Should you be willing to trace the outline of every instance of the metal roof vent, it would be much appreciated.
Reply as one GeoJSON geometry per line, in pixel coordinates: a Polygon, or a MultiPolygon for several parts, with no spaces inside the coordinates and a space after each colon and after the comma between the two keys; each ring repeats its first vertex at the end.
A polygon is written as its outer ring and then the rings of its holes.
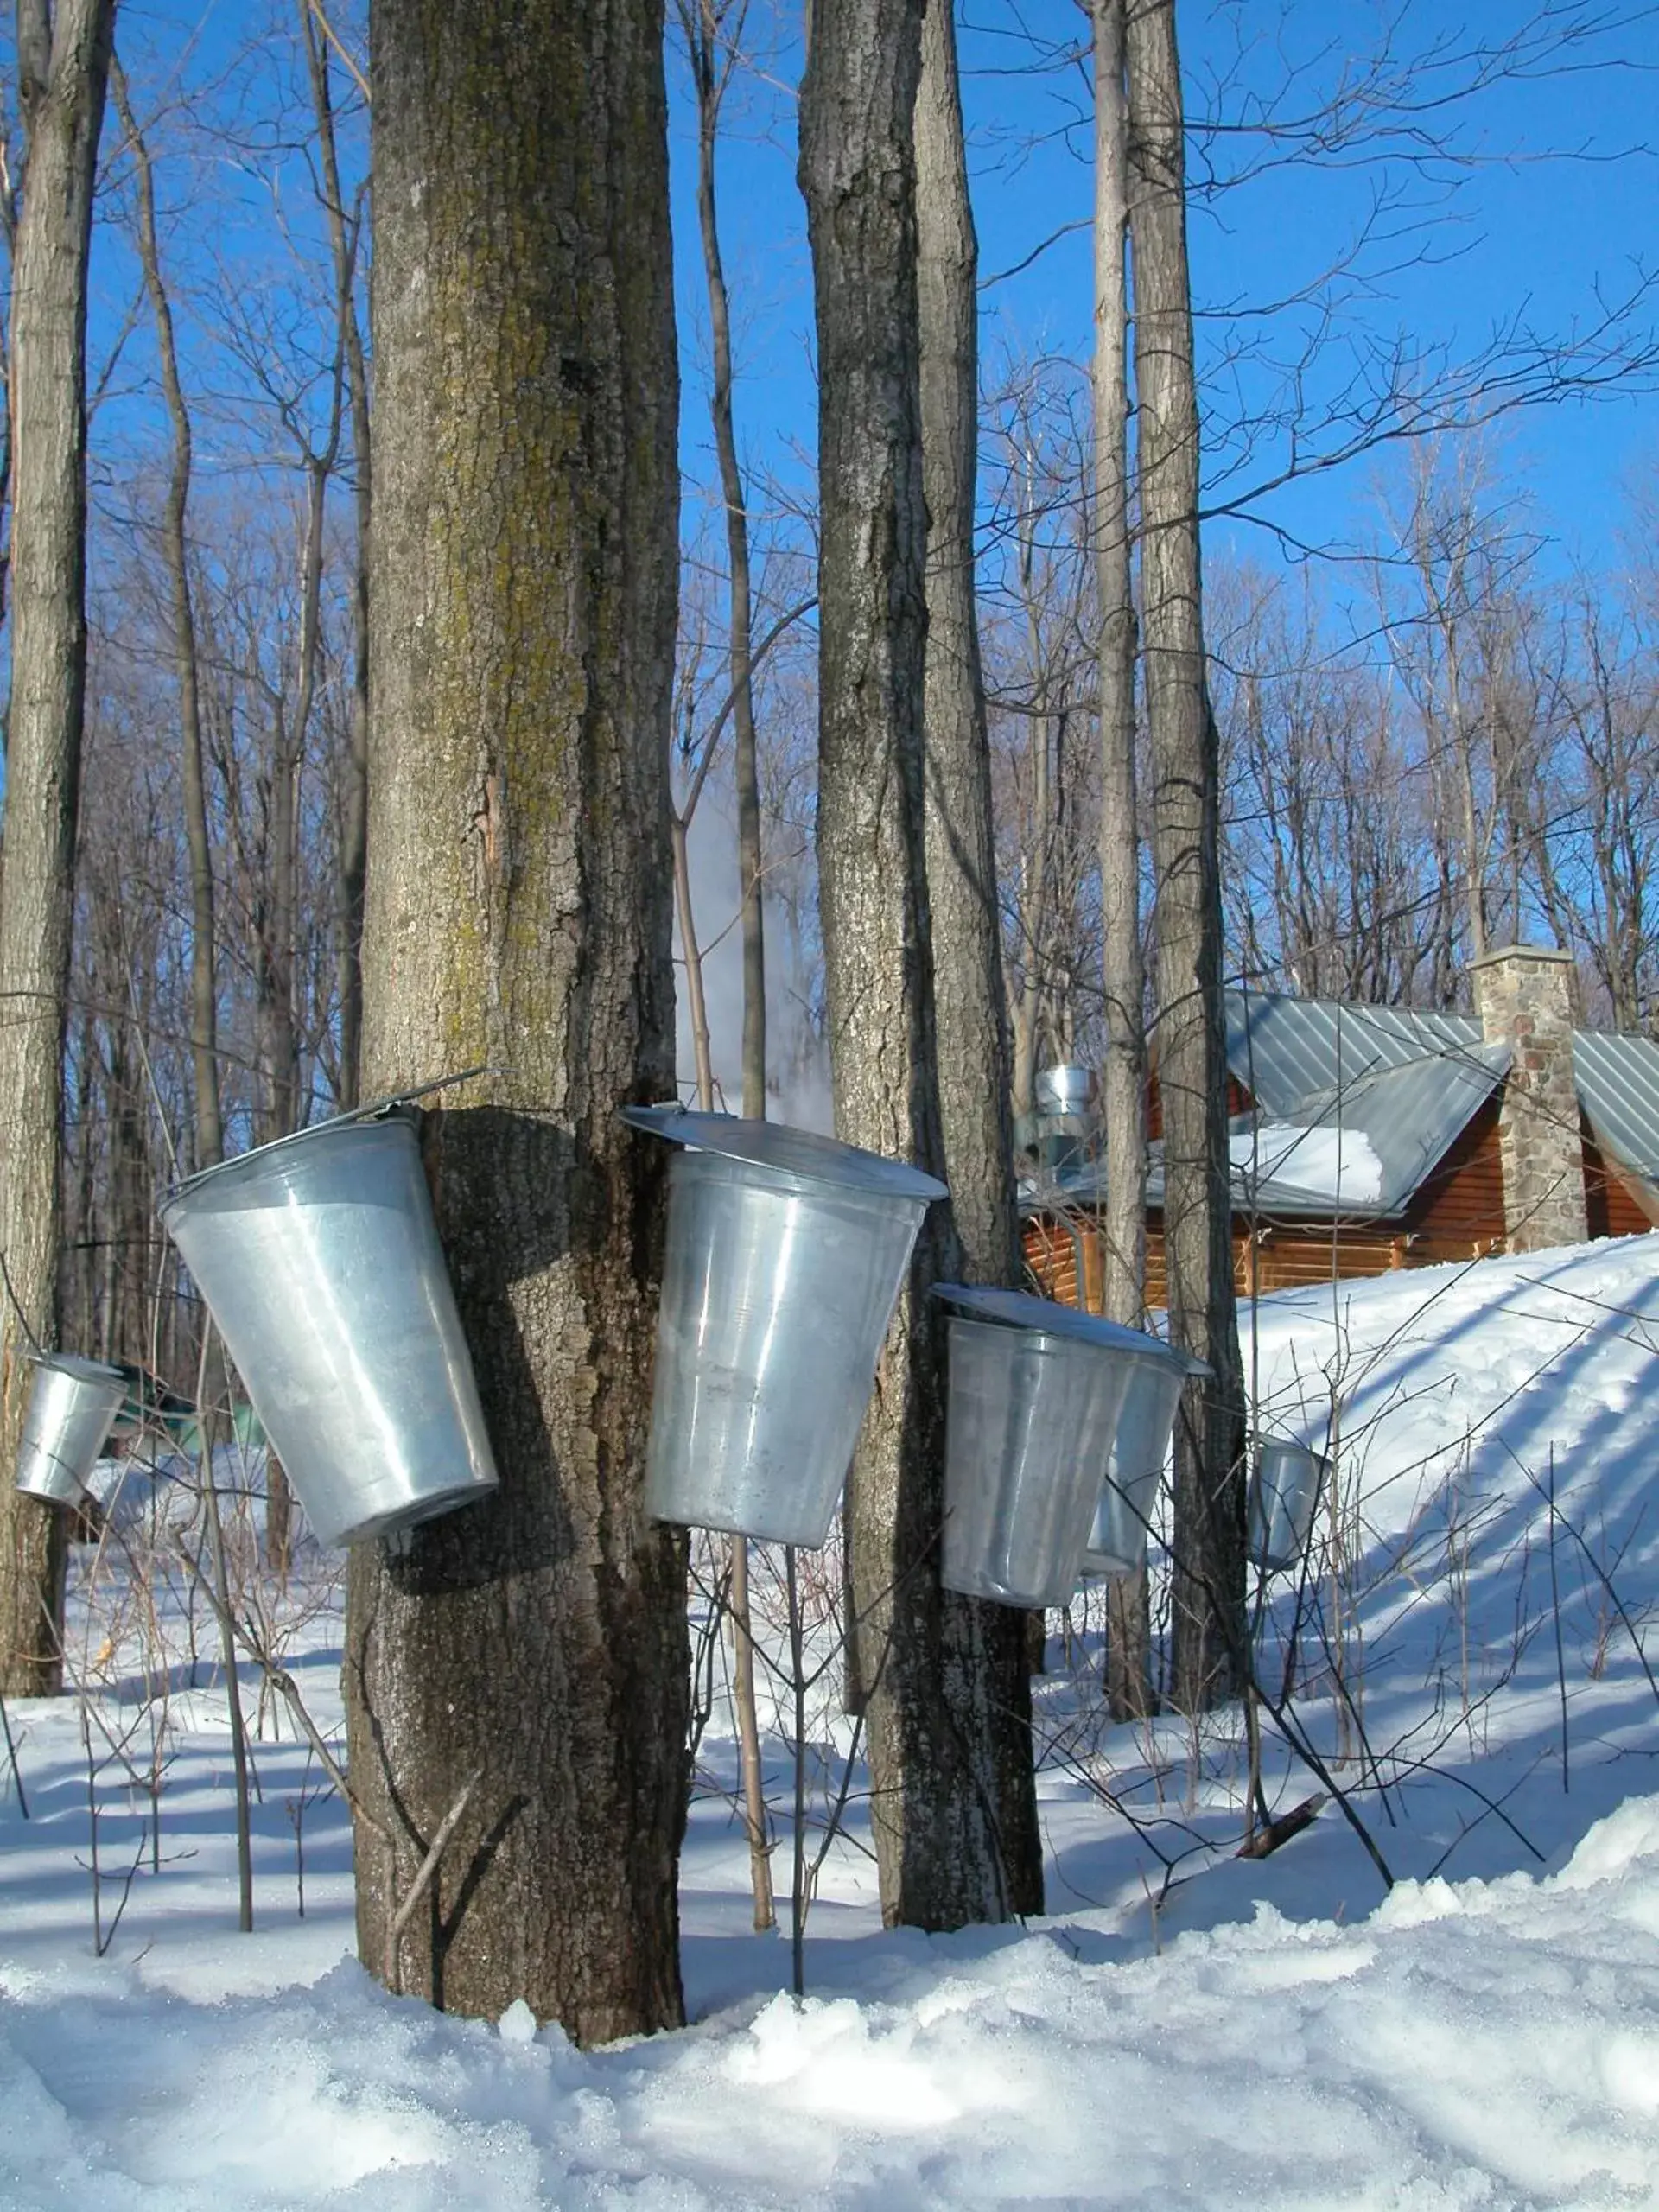
{"type": "Polygon", "coordinates": [[[1101,1135],[1098,1077],[1093,1069],[1071,1063],[1044,1068],[1033,1077],[1034,1114],[1021,1118],[1015,1135],[1020,1148],[1033,1158],[1038,1176],[1051,1179],[1084,1167],[1099,1157],[1101,1135]]]}

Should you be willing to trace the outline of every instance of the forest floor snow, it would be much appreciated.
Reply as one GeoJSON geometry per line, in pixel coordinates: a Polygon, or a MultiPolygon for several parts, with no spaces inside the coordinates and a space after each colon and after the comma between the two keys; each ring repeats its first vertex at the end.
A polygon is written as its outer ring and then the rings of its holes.
{"type": "MultiPolygon", "coordinates": [[[[255,1932],[237,1932],[231,1748],[211,1622],[184,1582],[77,1554],[77,1664],[90,1695],[10,1707],[29,1818],[0,1771],[0,2207],[6,2212],[240,2212],[240,2208],[518,2212],[535,2207],[1081,2205],[1424,2208],[1659,2205],[1659,1696],[1641,1647],[1658,1641],[1659,1236],[1262,1300],[1245,1338],[1263,1418],[1323,1446],[1336,1414],[1337,1497],[1308,1576],[1276,1578],[1261,1628],[1260,1672],[1321,1764],[1316,1775],[1268,1722],[1263,1784],[1274,1814],[1335,1783],[1371,1846],[1334,1804],[1270,1858],[1242,1859],[1244,1742],[1237,1713],[1112,1728],[1101,1715],[1097,1594],[1051,1621],[1051,1673],[1036,1685],[1049,1916],[942,1938],[882,1929],[858,1790],[823,1863],[805,1938],[806,1999],[791,1998],[787,1937],[753,1933],[729,1727],[717,1706],[704,1732],[681,1880],[687,2030],[583,2053],[517,2005],[499,2022],[450,2018],[385,1993],[354,1961],[347,1823],[309,1751],[242,1680],[256,1719],[255,1932]],[[137,1779],[161,1763],[156,1801],[137,1779]]],[[[320,1727],[339,1734],[339,1611],[331,1562],[319,1561],[269,1624],[320,1727]]],[[[833,1782],[853,1744],[827,1690],[811,1716],[817,1767],[833,1782]]],[[[765,1748],[780,1826],[789,1802],[789,1744],[772,1728],[765,1748]]]]}

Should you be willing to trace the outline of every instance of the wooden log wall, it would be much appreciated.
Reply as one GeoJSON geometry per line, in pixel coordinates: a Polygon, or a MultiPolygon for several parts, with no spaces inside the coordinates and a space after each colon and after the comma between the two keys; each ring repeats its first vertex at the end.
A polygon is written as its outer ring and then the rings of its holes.
{"type": "Polygon", "coordinates": [[[1592,1238],[1639,1234],[1659,1224],[1659,1190],[1643,1178],[1606,1160],[1586,1120],[1582,1127],[1587,1221],[1592,1238]]]}

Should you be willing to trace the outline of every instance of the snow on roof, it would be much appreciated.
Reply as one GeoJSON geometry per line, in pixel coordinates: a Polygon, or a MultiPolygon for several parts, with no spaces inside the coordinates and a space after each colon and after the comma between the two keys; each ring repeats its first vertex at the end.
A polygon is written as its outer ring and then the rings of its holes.
{"type": "Polygon", "coordinates": [[[1281,1187],[1353,1206],[1373,1206],[1382,1195],[1382,1163],[1364,1134],[1336,1127],[1265,1122],[1229,1136],[1233,1172],[1270,1180],[1281,1187]]]}
{"type": "MultiPolygon", "coordinates": [[[[1508,1070],[1509,1047],[1484,1043],[1479,1023],[1467,1015],[1296,998],[1290,995],[1227,995],[1228,1065],[1270,1120],[1344,1126],[1362,1132],[1378,1152],[1382,1166],[1377,1211],[1397,1212],[1508,1070]]],[[[1573,1035],[1578,1098],[1604,1151],[1617,1161],[1659,1183],[1659,1045],[1648,1038],[1579,1029],[1573,1035]]]]}
{"type": "MultiPolygon", "coordinates": [[[[1305,1100],[1281,1118],[1268,1114],[1236,1122],[1229,1141],[1235,1204],[1242,1211],[1386,1219],[1400,1214],[1505,1073],[1510,1058],[1508,1046],[1483,1046],[1478,1039],[1408,1059],[1375,1062],[1339,1091],[1305,1100]]],[[[1062,1175],[1049,1192],[1033,1185],[1024,1195],[1027,1210],[1040,1210],[1050,1195],[1065,1203],[1098,1204],[1105,1187],[1104,1164],[1092,1164],[1062,1175]]],[[[1154,1144],[1149,1163],[1147,1201],[1156,1206],[1163,1200],[1163,1148],[1154,1144]]]]}
{"type": "Polygon", "coordinates": [[[1505,1074],[1511,1058],[1508,1046],[1475,1044],[1448,1048],[1407,1063],[1380,1066],[1338,1096],[1306,1104],[1295,1120],[1366,1143],[1377,1159],[1379,1173],[1373,1202],[1379,1215],[1400,1213],[1505,1074]]]}
{"type": "MultiPolygon", "coordinates": [[[[1386,1219],[1398,1216],[1509,1071],[1510,1047],[1484,1041],[1479,1022],[1465,1014],[1232,991],[1225,995],[1229,1067],[1255,1103],[1256,1115],[1236,1125],[1230,1148],[1236,1205],[1267,1213],[1342,1214],[1386,1219]],[[1354,1151],[1337,1184],[1333,1147],[1316,1152],[1311,1131],[1338,1132],[1354,1151]],[[1260,1133],[1293,1125],[1305,1135],[1295,1144],[1261,1143],[1260,1133]]],[[[1646,1038],[1578,1030],[1573,1038],[1578,1098],[1608,1158],[1659,1185],[1659,1044],[1646,1038]]],[[[1046,1202],[1097,1204],[1104,1195],[1104,1164],[1090,1164],[1046,1185],[1021,1185],[1026,1211],[1041,1211],[1046,1202]]],[[[1149,1163],[1147,1201],[1162,1205],[1162,1148],[1154,1145],[1149,1163]]]]}

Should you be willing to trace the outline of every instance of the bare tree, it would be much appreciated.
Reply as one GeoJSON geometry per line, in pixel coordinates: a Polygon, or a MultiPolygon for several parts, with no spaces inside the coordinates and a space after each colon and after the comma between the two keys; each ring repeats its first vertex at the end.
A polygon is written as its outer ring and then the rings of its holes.
{"type": "Polygon", "coordinates": [[[1451,827],[1442,821],[1432,767],[1415,736],[1410,704],[1364,640],[1344,649],[1322,596],[1313,588],[1242,569],[1206,578],[1206,618],[1215,702],[1222,738],[1225,898],[1231,970],[1252,987],[1384,1004],[1442,1004],[1446,947],[1460,915],[1451,827]]]}
{"type": "Polygon", "coordinates": [[[372,439],[368,377],[359,308],[367,194],[360,185],[347,206],[342,178],[329,54],[312,0],[297,0],[316,130],[321,194],[327,220],[334,278],[336,345],[344,372],[351,432],[355,536],[351,579],[352,672],[348,730],[338,772],[335,965],[340,1026],[338,1096],[343,1107],[356,1104],[362,1015],[361,933],[366,865],[368,676],[368,548],[372,508],[372,439]]]}
{"type": "Polygon", "coordinates": [[[66,1116],[67,1167],[60,1291],[64,1340],[99,1357],[171,1358],[176,1300],[157,1300],[162,1248],[153,1200],[173,1171],[154,1100],[164,1098],[168,1131],[188,1132],[192,1114],[188,964],[175,958],[173,935],[188,907],[175,755],[156,753],[152,734],[174,705],[165,682],[155,684],[128,629],[118,684],[105,653],[92,657],[78,841],[76,943],[70,993],[73,1028],[73,1090],[66,1116]]]}
{"type": "MultiPolygon", "coordinates": [[[[1097,709],[1101,750],[1100,868],[1104,1044],[1102,1093],[1106,1175],[1102,1295],[1105,1315],[1128,1326],[1140,1326],[1145,1315],[1147,1133],[1146,981],[1140,899],[1141,845],[1137,807],[1135,689],[1136,622],[1132,585],[1129,448],[1128,233],[1128,190],[1125,67],[1125,0],[1092,0],[1095,130],[1093,430],[1092,527],[1099,625],[1097,709]]],[[[1119,1719],[1140,1716],[1151,1704],[1149,1582],[1144,1564],[1135,1573],[1112,1578],[1108,1594],[1107,1686],[1110,1708],[1119,1719]]]]}
{"type": "Polygon", "coordinates": [[[1659,1022],[1659,657],[1631,618],[1599,601],[1586,585],[1576,616],[1578,666],[1571,681],[1559,778],[1562,796],[1560,830],[1551,842],[1551,889],[1598,982],[1614,1027],[1653,1035],[1659,1022]]]}
{"type": "Polygon", "coordinates": [[[996,427],[984,579],[985,648],[1004,908],[1004,938],[1013,1046],[1013,1096],[1016,1116],[1030,1113],[1038,1066],[1094,1052],[1099,1014],[1098,754],[1091,732],[1097,679],[1093,550],[1088,536],[1087,433],[1077,415],[1076,376],[1058,379],[1043,364],[1013,366],[994,403],[996,427]]]}
{"type": "MultiPolygon", "coordinates": [[[[697,207],[713,347],[710,410],[725,513],[728,564],[729,696],[734,736],[743,976],[741,1112],[750,1119],[765,1119],[766,1109],[766,1015],[761,815],[753,674],[753,637],[747,499],[736,446],[729,302],[721,254],[716,197],[716,153],[721,110],[743,33],[748,0],[675,0],[694,86],[698,122],[697,207]]],[[[756,1929],[766,1930],[775,1923],[755,1699],[754,1656],[751,1631],[747,1541],[740,1532],[728,1539],[728,1605],[734,1641],[734,1687],[756,1929]]],[[[683,885],[682,932],[690,975],[693,955],[692,925],[683,823],[677,819],[677,885],[683,885]]],[[[700,1084],[701,1103],[710,1111],[714,1102],[705,1067],[700,1084]]]]}
{"type": "MultiPolygon", "coordinates": [[[[925,860],[932,933],[940,1113],[946,1171],[966,1280],[1017,1286],[1021,1268],[1013,1170],[1009,1049],[1002,980],[988,740],[978,643],[974,557],[977,410],[977,248],[969,199],[950,0],[925,0],[919,80],[914,110],[923,486],[927,511],[925,689],[925,860]]],[[[1042,1910],[1043,1881],[1030,1741],[1030,1692],[1023,1621],[1012,1608],[956,1599],[980,1616],[974,1625],[987,1679],[987,1755],[995,1780],[999,1841],[1008,1910],[1022,1915],[1042,1910]]]]}
{"type": "Polygon", "coordinates": [[[1541,613],[1529,605],[1525,580],[1535,543],[1495,482],[1491,453],[1479,440],[1419,444],[1410,453],[1406,509],[1374,565],[1375,587],[1394,675],[1417,714],[1426,764],[1446,832],[1465,913],[1459,937],[1467,958],[1478,958],[1491,944],[1526,933],[1540,836],[1533,798],[1549,747],[1558,683],[1538,658],[1541,613]]]}
{"type": "Polygon", "coordinates": [[[1095,111],[1095,316],[1092,523],[1099,622],[1098,710],[1102,756],[1101,821],[1102,931],[1106,1044],[1103,1078],[1108,1178],[1104,1293],[1107,1314],[1132,1326],[1142,1319],[1145,1265],[1145,978],[1141,934],[1135,678],[1136,624],[1131,583],[1128,365],[1128,303],[1126,261],[1128,193],[1124,72],[1124,0],[1096,0],[1093,10],[1095,111]]]}
{"type": "MultiPolygon", "coordinates": [[[[926,552],[920,429],[913,111],[921,60],[921,0],[815,0],[801,99],[800,175],[811,238],[818,344],[821,536],[818,855],[836,1128],[842,1138],[938,1171],[944,1166],[926,866],[923,722],[926,552]]],[[[960,1244],[943,1205],[925,1223],[850,1474],[851,1572],[869,1726],[874,1823],[885,1919],[936,1929],[1007,1916],[1012,1901],[1003,1867],[997,1784],[985,1756],[1000,1723],[982,1638],[983,1610],[944,1591],[938,1578],[944,1436],[943,1331],[927,1300],[928,1285],[960,1266],[960,1244]]]]}
{"type": "Polygon", "coordinates": [[[1036,454],[1033,442],[1024,441],[1016,465],[1019,519],[1016,538],[1017,591],[1023,616],[1031,690],[1025,750],[1029,785],[1028,826],[1022,845],[1018,881],[1019,979],[1014,1012],[1011,1082],[1014,1111],[1024,1116],[1034,1109],[1034,1077],[1046,1055],[1057,1062],[1071,1058],[1071,1010],[1066,987],[1064,863],[1058,849],[1071,719],[1065,649],[1061,650],[1058,675],[1046,629],[1050,578],[1039,570],[1037,544],[1039,505],[1035,488],[1036,454]]]}
{"type": "Polygon", "coordinates": [[[86,686],[86,321],[93,186],[113,29],[113,0],[22,0],[17,16],[18,100],[27,139],[15,251],[10,390],[12,428],[11,676],[0,906],[0,1243],[8,1280],[0,1325],[0,1694],[43,1694],[57,1689],[64,1535],[60,1515],[16,1493],[10,1483],[30,1382],[26,1345],[54,1339],[61,1201],[63,1060],[73,913],[73,869],[86,686]]]}
{"type": "Polygon", "coordinates": [[[164,401],[171,440],[171,458],[160,537],[170,599],[185,832],[189,859],[191,929],[191,1041],[195,1094],[194,1155],[198,1165],[212,1165],[224,1157],[217,1052],[218,986],[214,887],[204,772],[197,645],[189,569],[188,507],[193,458],[193,428],[180,377],[171,306],[161,263],[152,166],[148,143],[134,116],[120,64],[111,67],[112,91],[134,173],[138,255],[154,323],[164,401]]]}
{"type": "Polygon", "coordinates": [[[713,345],[710,409],[724,509],[728,556],[729,673],[735,767],[743,966],[743,1113],[752,1118],[765,1118],[766,1009],[762,849],[753,676],[753,616],[747,499],[737,454],[734,410],[730,310],[720,242],[715,186],[715,159],[721,111],[742,40],[748,0],[675,0],[690,66],[698,123],[697,207],[713,345]]]}
{"type": "Polygon", "coordinates": [[[1202,628],[1198,535],[1198,423],[1185,235],[1182,99],[1173,0],[1137,0],[1126,27],[1145,678],[1152,760],[1152,836],[1155,875],[1155,1054],[1163,1118],[1166,1259],[1172,1339],[1210,1363],[1211,1377],[1188,1384],[1175,1442],[1173,1682],[1176,1703],[1190,1712],[1230,1692],[1244,1669],[1244,1484],[1242,1374],[1235,1317],[1222,967],[1217,735],[1207,698],[1202,628]]]}

